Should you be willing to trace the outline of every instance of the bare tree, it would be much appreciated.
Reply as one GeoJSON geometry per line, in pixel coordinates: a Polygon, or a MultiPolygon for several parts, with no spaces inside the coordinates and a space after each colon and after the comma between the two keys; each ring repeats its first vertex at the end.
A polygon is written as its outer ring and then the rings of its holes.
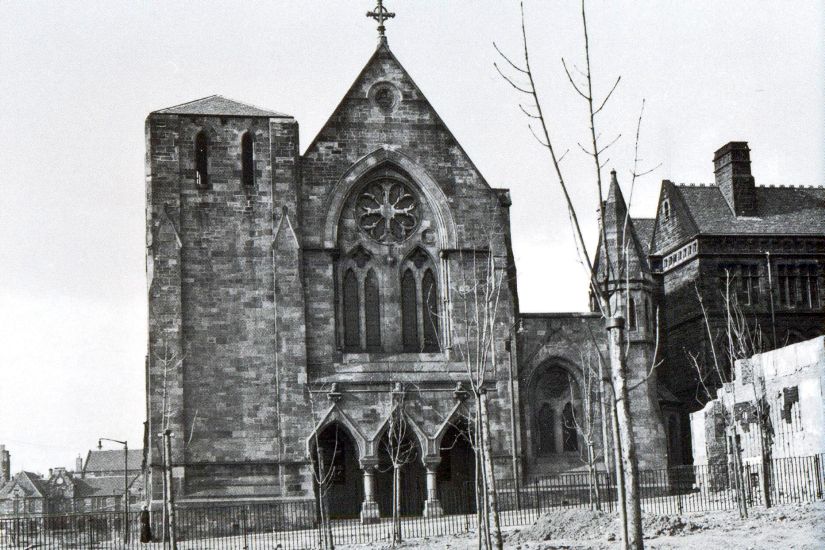
{"type": "MultiPolygon", "coordinates": [[[[763,350],[762,334],[757,319],[749,321],[744,314],[738,300],[736,292],[732,290],[737,283],[736,276],[731,274],[730,269],[725,269],[719,294],[724,307],[722,328],[714,330],[699,288],[694,288],[700,307],[708,340],[709,353],[711,361],[701,361],[698,353],[689,352],[689,357],[697,374],[697,378],[705,396],[712,399],[716,387],[724,386],[730,389],[730,399],[719,399],[729,455],[733,463],[734,484],[741,517],[748,517],[746,486],[742,453],[740,442],[746,424],[752,419],[737,412],[737,385],[735,379],[735,364],[737,360],[746,360],[763,350]],[[720,359],[716,344],[719,340],[723,343],[724,354],[720,359]]],[[[762,475],[760,479],[760,491],[765,507],[771,507],[771,492],[770,488],[773,438],[773,428],[770,415],[770,405],[766,388],[764,372],[759,363],[750,362],[750,384],[754,400],[750,404],[754,413],[753,418],[759,431],[760,459],[762,466],[762,475]]],[[[746,386],[745,380],[739,380],[739,385],[746,386]]]]}
{"type": "MultiPolygon", "coordinates": [[[[588,273],[591,291],[598,308],[606,322],[609,359],[617,430],[616,447],[621,453],[621,469],[618,476],[625,494],[621,501],[624,548],[642,549],[643,544],[637,458],[628,395],[624,330],[621,294],[598,279],[568,187],[561,164],[568,151],[561,154],[551,134],[552,117],[543,110],[531,62],[526,30],[523,3],[521,3],[522,58],[518,63],[494,45],[505,65],[503,70],[496,62],[495,67],[504,80],[516,91],[526,97],[526,102],[518,105],[529,121],[528,126],[533,135],[547,153],[566,204],[569,218],[580,259],[588,273]]],[[[619,76],[606,93],[598,97],[594,91],[586,8],[582,0],[581,14],[584,42],[584,71],[578,71],[582,78],[580,82],[573,76],[566,60],[561,60],[564,73],[575,92],[586,103],[590,142],[579,146],[592,162],[598,209],[597,220],[602,245],[601,254],[606,266],[614,265],[613,254],[620,256],[614,261],[621,262],[621,253],[609,249],[603,204],[603,185],[601,172],[607,161],[603,159],[605,151],[619,139],[620,134],[605,142],[601,138],[597,123],[599,114],[603,111],[621,81],[619,76]]],[[[639,171],[634,165],[634,175],[639,171]]]]}
{"type": "MultiPolygon", "coordinates": [[[[162,458],[162,495],[163,499],[162,520],[162,539],[165,543],[170,540],[173,550],[177,548],[175,539],[170,535],[177,530],[173,524],[175,516],[173,512],[174,490],[171,481],[172,458],[168,451],[170,447],[164,444],[164,437],[170,437],[174,434],[165,435],[171,428],[172,418],[180,412],[172,407],[169,391],[170,377],[177,376],[183,365],[184,355],[170,350],[167,342],[163,341],[163,354],[154,357],[155,367],[161,371],[161,394],[160,429],[155,437],[149,437],[156,444],[156,451],[162,458]]],[[[194,413],[189,435],[183,434],[184,439],[183,443],[184,448],[189,445],[193,436],[197,419],[197,408],[194,413]]]]}
{"type": "Polygon", "coordinates": [[[581,461],[587,466],[589,483],[589,499],[591,507],[601,511],[601,503],[597,464],[600,457],[597,451],[597,412],[596,400],[601,399],[597,391],[598,373],[591,364],[592,355],[581,353],[582,374],[578,397],[573,389],[578,385],[572,374],[568,374],[570,392],[571,414],[569,418],[562,416],[562,421],[565,428],[573,430],[578,438],[584,445],[578,448],[581,461]]]}
{"type": "Polygon", "coordinates": [[[305,391],[312,418],[313,431],[312,435],[313,443],[309,458],[313,465],[312,472],[317,491],[319,517],[318,532],[320,549],[329,550],[334,550],[334,541],[328,501],[328,494],[336,472],[335,458],[338,452],[339,437],[336,425],[332,453],[325,453],[321,443],[318,425],[322,422],[323,418],[318,416],[315,402],[312,393],[324,393],[328,390],[334,392],[335,388],[327,388],[323,387],[313,390],[306,384],[305,391]]]}
{"type": "Polygon", "coordinates": [[[495,474],[492,461],[492,447],[489,425],[487,389],[484,384],[489,375],[496,371],[496,326],[499,321],[500,300],[502,288],[506,281],[506,270],[496,266],[492,234],[485,249],[460,252],[457,273],[458,288],[453,290],[456,305],[455,320],[451,325],[453,332],[453,344],[464,366],[467,383],[473,400],[472,431],[474,435],[477,464],[476,472],[480,482],[477,488],[479,500],[479,546],[483,543],[488,548],[503,548],[497,498],[495,474]]]}
{"type": "Polygon", "coordinates": [[[389,459],[392,472],[392,546],[402,543],[401,516],[401,477],[404,466],[411,463],[420,458],[417,447],[414,441],[414,434],[410,434],[410,427],[406,414],[406,392],[401,384],[397,383],[394,388],[392,394],[393,403],[384,436],[381,441],[381,445],[389,459]]]}

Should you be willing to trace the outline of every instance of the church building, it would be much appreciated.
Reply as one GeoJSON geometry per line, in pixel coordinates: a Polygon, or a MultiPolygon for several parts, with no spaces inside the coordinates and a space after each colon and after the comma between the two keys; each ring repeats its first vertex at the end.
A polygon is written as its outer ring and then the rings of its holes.
{"type": "MultiPolygon", "coordinates": [[[[499,281],[483,385],[487,392],[494,466],[500,478],[522,479],[586,468],[585,445],[577,428],[595,384],[593,374],[606,344],[604,321],[597,312],[520,314],[510,231],[510,193],[488,183],[388,46],[383,27],[387,12],[379,9],[379,45],[323,127],[301,155],[298,122],[293,117],[215,95],[152,112],[146,120],[146,217],[149,336],[147,363],[147,453],[154,502],[162,498],[163,431],[173,432],[170,461],[177,502],[253,501],[314,496],[313,463],[321,456],[334,467],[330,509],[336,514],[369,519],[389,514],[391,476],[387,474],[386,437],[394,411],[403,411],[412,458],[404,467],[404,512],[434,515],[450,511],[444,496],[474,479],[474,458],[465,437],[471,394],[465,354],[479,330],[477,308],[468,308],[468,299],[483,281],[499,281]]],[[[825,260],[825,194],[822,189],[754,189],[745,144],[733,143],[717,152],[717,185],[700,189],[664,182],[657,219],[632,219],[624,231],[627,208],[614,174],[606,203],[607,245],[631,249],[627,270],[620,277],[633,299],[628,308],[628,373],[640,468],[660,468],[689,459],[687,413],[698,408],[682,355],[686,346],[703,347],[690,294],[695,279],[707,293],[717,283],[717,265],[734,265],[763,309],[768,292],[763,248],[772,250],[773,276],[787,290],[776,306],[778,338],[797,322],[808,335],[822,311],[822,267],[825,260]],[[792,203],[790,195],[807,197],[805,203],[792,203]],[[808,219],[795,215],[794,207],[809,213],[808,219]],[[729,254],[739,246],[743,257],[729,254]]],[[[607,283],[616,285],[618,275],[602,262],[596,268],[607,283]]],[[[600,421],[589,424],[601,447],[600,421]]]]}

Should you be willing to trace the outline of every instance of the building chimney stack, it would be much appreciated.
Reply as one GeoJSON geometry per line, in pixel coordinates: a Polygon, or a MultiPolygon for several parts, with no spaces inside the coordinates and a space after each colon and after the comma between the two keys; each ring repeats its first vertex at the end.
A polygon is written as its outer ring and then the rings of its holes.
{"type": "Polygon", "coordinates": [[[82,458],[79,454],[76,459],[75,466],[75,473],[80,474],[82,471],[82,466],[83,460],[82,458]]]}
{"type": "Polygon", "coordinates": [[[715,181],[731,209],[736,216],[755,216],[757,211],[757,204],[755,188],[755,181],[751,172],[748,142],[730,142],[715,152],[714,157],[715,181]]]}
{"type": "Polygon", "coordinates": [[[0,487],[10,480],[11,478],[10,452],[6,449],[5,445],[0,445],[0,487]]]}

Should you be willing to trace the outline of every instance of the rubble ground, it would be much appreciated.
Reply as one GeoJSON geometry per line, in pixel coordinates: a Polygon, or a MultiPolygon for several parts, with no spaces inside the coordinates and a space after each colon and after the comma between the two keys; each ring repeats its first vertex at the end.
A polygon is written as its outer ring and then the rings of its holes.
{"type": "MultiPolygon", "coordinates": [[[[643,514],[643,528],[646,548],[658,550],[672,549],[721,548],[728,550],[819,550],[825,547],[825,502],[777,506],[770,509],[751,508],[747,519],[740,519],[737,511],[696,512],[679,515],[643,514]]],[[[545,513],[531,527],[513,528],[505,532],[505,547],[517,550],[604,550],[618,548],[618,525],[615,514],[583,510],[559,510],[545,513]]],[[[477,547],[475,534],[467,534],[406,541],[397,548],[470,550],[477,547]]],[[[338,548],[372,550],[391,548],[385,542],[361,545],[343,546],[338,548]]]]}

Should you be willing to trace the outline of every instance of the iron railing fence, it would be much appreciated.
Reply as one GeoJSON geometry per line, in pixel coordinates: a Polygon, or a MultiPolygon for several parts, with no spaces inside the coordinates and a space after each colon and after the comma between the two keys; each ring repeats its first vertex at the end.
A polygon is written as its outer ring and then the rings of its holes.
{"type": "MultiPolygon", "coordinates": [[[[312,500],[293,500],[237,505],[204,505],[195,507],[180,503],[176,508],[178,547],[182,550],[239,550],[312,549],[321,547],[321,528],[317,502],[312,500]]],[[[164,548],[161,541],[147,546],[140,543],[140,511],[128,512],[128,542],[124,542],[124,513],[119,511],[102,512],[69,514],[0,516],[0,549],[11,548],[66,549],[70,548],[128,550],[143,548],[164,548]]],[[[545,511],[562,508],[599,509],[611,513],[617,506],[616,480],[601,471],[592,475],[586,472],[537,477],[520,482],[510,479],[497,480],[498,504],[502,526],[529,525],[545,511]]],[[[643,511],[662,514],[735,509],[738,505],[731,466],[723,464],[712,466],[689,466],[640,472],[640,488],[643,511]]],[[[771,496],[773,504],[801,503],[825,498],[825,454],[807,457],[773,460],[767,469],[760,464],[743,465],[744,493],[749,505],[762,505],[761,475],[769,471],[771,496]]],[[[475,490],[472,483],[439,491],[439,499],[445,514],[437,517],[411,516],[401,518],[401,537],[408,539],[465,533],[477,529],[475,490]]],[[[336,544],[352,544],[392,540],[393,521],[383,516],[373,523],[362,523],[358,517],[348,519],[332,519],[329,529],[336,544]]],[[[152,533],[156,541],[163,540],[163,514],[157,510],[151,516],[152,533]]]]}

